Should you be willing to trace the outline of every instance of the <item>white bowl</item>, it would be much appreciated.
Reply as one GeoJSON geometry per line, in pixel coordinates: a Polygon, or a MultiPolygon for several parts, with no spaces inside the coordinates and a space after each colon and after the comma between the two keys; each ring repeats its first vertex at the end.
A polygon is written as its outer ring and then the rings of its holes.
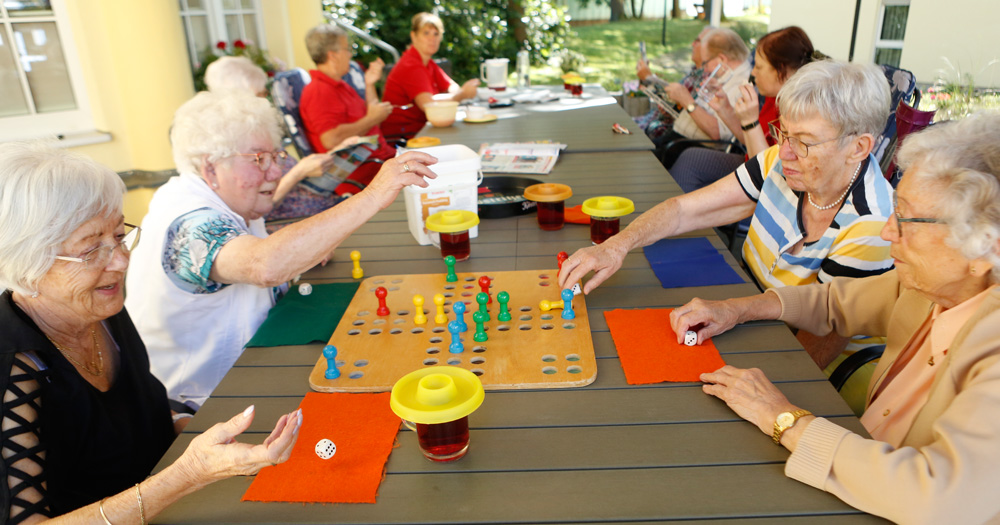
{"type": "Polygon", "coordinates": [[[427,120],[435,127],[447,127],[452,125],[456,118],[458,103],[457,101],[433,101],[423,106],[427,120]]]}

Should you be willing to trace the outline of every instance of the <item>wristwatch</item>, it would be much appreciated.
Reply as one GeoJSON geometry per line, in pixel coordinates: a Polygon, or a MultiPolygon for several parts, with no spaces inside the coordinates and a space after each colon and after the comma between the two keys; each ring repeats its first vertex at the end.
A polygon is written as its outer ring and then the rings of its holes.
{"type": "Polygon", "coordinates": [[[797,421],[800,418],[807,415],[813,415],[810,411],[802,409],[791,412],[784,412],[778,415],[774,423],[773,440],[775,444],[780,446],[781,437],[785,431],[793,426],[797,421]]]}
{"type": "Polygon", "coordinates": [[[688,113],[692,113],[696,110],[697,106],[693,101],[692,103],[688,104],[685,109],[688,113]]]}

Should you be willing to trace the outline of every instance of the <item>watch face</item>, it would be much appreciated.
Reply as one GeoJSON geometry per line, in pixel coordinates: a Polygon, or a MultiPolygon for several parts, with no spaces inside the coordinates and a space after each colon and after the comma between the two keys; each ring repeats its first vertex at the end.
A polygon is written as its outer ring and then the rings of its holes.
{"type": "Polygon", "coordinates": [[[781,427],[787,427],[792,424],[795,420],[794,416],[789,412],[785,412],[778,415],[776,422],[781,427]]]}

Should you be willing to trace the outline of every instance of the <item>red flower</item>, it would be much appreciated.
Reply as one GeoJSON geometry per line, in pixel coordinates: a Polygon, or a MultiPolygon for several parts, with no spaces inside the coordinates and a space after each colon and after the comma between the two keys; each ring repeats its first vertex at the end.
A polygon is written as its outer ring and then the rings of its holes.
{"type": "Polygon", "coordinates": [[[242,49],[246,48],[246,46],[243,41],[238,39],[233,42],[234,49],[235,48],[242,49]]]}
{"type": "Polygon", "coordinates": [[[225,50],[226,48],[226,43],[223,41],[219,41],[216,45],[217,48],[221,50],[225,50]]]}
{"type": "Polygon", "coordinates": [[[272,71],[268,71],[267,74],[268,77],[274,77],[275,73],[272,71]]]}

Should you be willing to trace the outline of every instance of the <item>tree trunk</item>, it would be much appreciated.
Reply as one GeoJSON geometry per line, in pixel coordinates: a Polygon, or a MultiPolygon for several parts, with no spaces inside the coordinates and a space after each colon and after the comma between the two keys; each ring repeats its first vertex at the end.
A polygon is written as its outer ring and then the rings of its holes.
{"type": "Polygon", "coordinates": [[[519,48],[525,47],[525,43],[528,39],[527,29],[522,20],[524,14],[524,10],[520,0],[510,0],[509,5],[507,22],[513,33],[515,39],[519,48]]]}
{"type": "Polygon", "coordinates": [[[670,15],[671,19],[680,19],[682,15],[682,11],[680,7],[680,0],[673,0],[673,4],[670,15]]]}
{"type": "Polygon", "coordinates": [[[609,4],[611,12],[610,19],[612,22],[625,19],[625,9],[624,0],[609,0],[609,4]]]}

